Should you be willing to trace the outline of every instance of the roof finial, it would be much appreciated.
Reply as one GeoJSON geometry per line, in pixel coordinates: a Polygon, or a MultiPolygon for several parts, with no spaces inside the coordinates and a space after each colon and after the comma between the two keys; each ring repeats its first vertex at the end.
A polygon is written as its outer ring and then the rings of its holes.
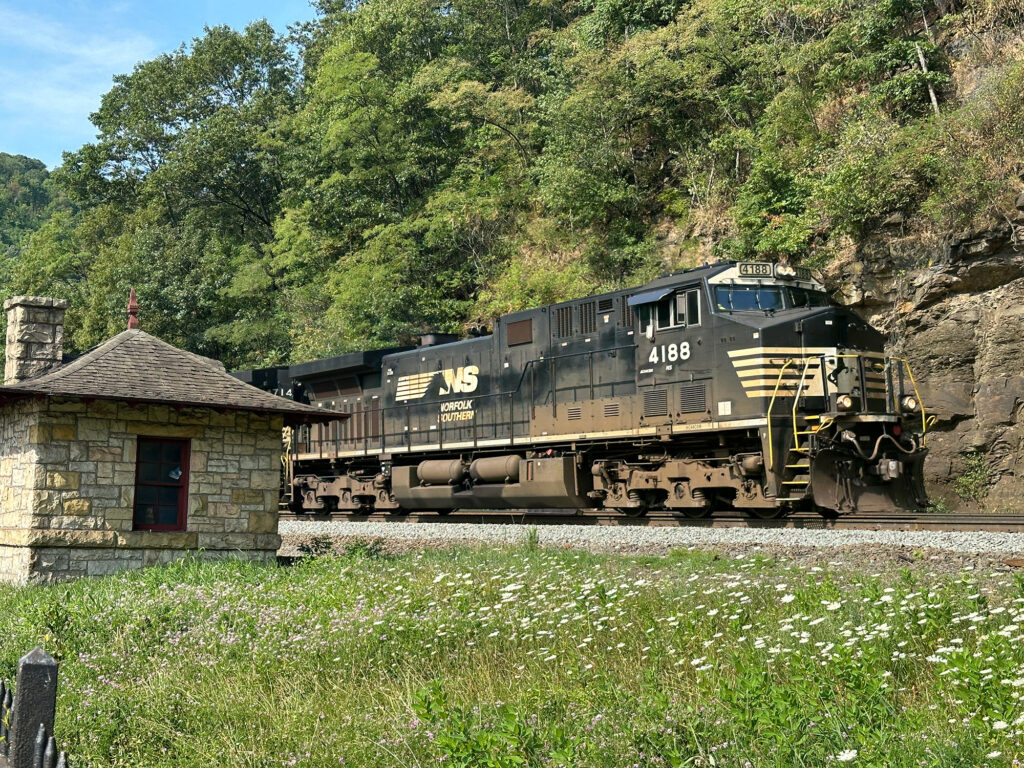
{"type": "Polygon", "coordinates": [[[127,327],[129,329],[138,329],[140,326],[139,321],[137,316],[139,307],[134,287],[131,287],[127,309],[129,317],[127,327]]]}

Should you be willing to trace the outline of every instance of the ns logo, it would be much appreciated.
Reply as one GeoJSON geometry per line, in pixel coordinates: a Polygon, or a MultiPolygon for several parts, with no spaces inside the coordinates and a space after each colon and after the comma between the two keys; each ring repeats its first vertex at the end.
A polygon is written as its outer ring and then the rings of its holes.
{"type": "Polygon", "coordinates": [[[401,402],[420,399],[425,396],[436,376],[439,372],[443,377],[438,394],[442,395],[471,393],[476,391],[478,385],[479,367],[475,365],[470,365],[453,369],[447,369],[403,376],[399,377],[397,384],[396,401],[401,402]]]}
{"type": "Polygon", "coordinates": [[[478,366],[472,365],[453,369],[443,369],[444,384],[439,391],[440,396],[455,393],[470,393],[475,391],[477,387],[479,370],[478,366]]]}

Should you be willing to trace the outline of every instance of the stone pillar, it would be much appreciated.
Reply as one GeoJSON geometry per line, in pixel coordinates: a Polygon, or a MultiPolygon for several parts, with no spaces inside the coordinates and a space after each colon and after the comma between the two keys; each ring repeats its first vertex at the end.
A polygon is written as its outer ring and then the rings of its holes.
{"type": "Polygon", "coordinates": [[[62,362],[63,326],[65,312],[68,305],[66,300],[43,297],[15,296],[4,302],[4,309],[7,314],[6,353],[4,385],[14,384],[41,375],[62,362]]]}

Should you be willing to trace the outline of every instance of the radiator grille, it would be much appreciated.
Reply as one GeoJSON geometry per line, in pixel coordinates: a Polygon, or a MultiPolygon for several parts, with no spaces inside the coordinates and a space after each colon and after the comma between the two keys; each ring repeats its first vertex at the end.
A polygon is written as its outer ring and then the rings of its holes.
{"type": "Polygon", "coordinates": [[[632,328],[634,326],[635,318],[634,312],[632,308],[628,306],[628,297],[624,296],[621,299],[620,323],[624,327],[632,328]]]}
{"type": "Polygon", "coordinates": [[[604,312],[610,312],[613,308],[613,303],[614,303],[612,298],[603,298],[598,301],[598,311],[603,313],[604,312]]]}
{"type": "Polygon", "coordinates": [[[573,335],[573,308],[570,306],[555,308],[555,336],[558,338],[565,338],[573,335]]]}
{"type": "Polygon", "coordinates": [[[605,418],[618,417],[620,414],[620,404],[616,402],[617,403],[605,403],[603,409],[605,418]]]}
{"type": "Polygon", "coordinates": [[[582,406],[570,406],[566,408],[567,412],[567,416],[568,420],[578,420],[582,418],[582,406]]]}
{"type": "Polygon", "coordinates": [[[580,328],[580,332],[583,334],[593,333],[596,329],[596,313],[595,302],[592,301],[584,303],[579,306],[580,328]]]}
{"type": "Polygon", "coordinates": [[[657,416],[666,416],[668,412],[668,399],[666,390],[649,390],[644,393],[643,399],[644,405],[644,414],[646,417],[657,416]]]}
{"type": "Polygon", "coordinates": [[[680,411],[683,413],[698,413],[706,411],[706,400],[705,385],[699,385],[685,386],[681,388],[680,397],[680,411]]]}

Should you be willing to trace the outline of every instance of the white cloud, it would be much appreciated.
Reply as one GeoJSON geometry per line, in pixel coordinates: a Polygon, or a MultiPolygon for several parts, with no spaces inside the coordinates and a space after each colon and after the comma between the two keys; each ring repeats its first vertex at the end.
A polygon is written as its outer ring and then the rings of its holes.
{"type": "MultiPolygon", "coordinates": [[[[113,28],[96,31],[103,25],[98,21],[93,29],[71,26],[51,16],[20,11],[0,1],[0,151],[20,151],[15,144],[22,143],[27,131],[46,132],[60,148],[75,149],[94,135],[87,116],[98,108],[102,95],[111,88],[113,75],[130,72],[137,63],[155,56],[159,49],[152,39],[134,30],[113,28]]],[[[60,161],[55,149],[50,157],[41,157],[49,166],[60,161]]]]}

